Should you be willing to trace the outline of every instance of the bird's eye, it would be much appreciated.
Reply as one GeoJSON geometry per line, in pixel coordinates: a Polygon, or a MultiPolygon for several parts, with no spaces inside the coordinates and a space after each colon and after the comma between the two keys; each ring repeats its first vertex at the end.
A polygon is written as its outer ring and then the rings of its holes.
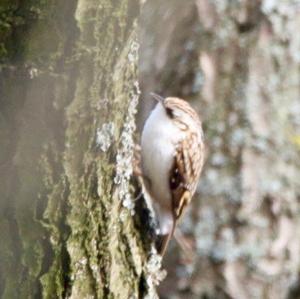
{"type": "Polygon", "coordinates": [[[169,117],[172,118],[174,117],[173,112],[173,110],[169,108],[166,108],[166,112],[169,117]]]}

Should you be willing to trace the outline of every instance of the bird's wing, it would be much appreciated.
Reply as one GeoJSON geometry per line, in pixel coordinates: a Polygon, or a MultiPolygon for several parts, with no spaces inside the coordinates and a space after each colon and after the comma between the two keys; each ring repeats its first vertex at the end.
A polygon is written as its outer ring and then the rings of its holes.
{"type": "Polygon", "coordinates": [[[184,139],[177,145],[177,149],[172,168],[171,168],[169,184],[172,192],[172,200],[173,208],[175,219],[179,219],[183,212],[185,208],[189,203],[195,191],[199,177],[202,166],[202,144],[198,141],[199,139],[196,133],[190,133],[189,137],[184,139]]]}
{"type": "Polygon", "coordinates": [[[189,138],[183,139],[177,146],[176,154],[174,158],[169,177],[169,184],[172,195],[173,223],[172,230],[161,238],[158,245],[158,252],[163,256],[167,248],[169,242],[174,233],[175,228],[178,220],[191,200],[196,188],[203,162],[203,143],[196,133],[191,133],[189,138]]]}

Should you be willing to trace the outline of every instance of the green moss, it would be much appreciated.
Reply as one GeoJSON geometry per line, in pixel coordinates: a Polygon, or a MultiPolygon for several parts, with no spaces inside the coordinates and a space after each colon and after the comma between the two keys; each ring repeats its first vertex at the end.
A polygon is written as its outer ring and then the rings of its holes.
{"type": "MultiPolygon", "coordinates": [[[[39,74],[30,80],[28,75],[23,79],[26,83],[20,94],[25,94],[24,107],[20,113],[25,124],[20,130],[14,160],[20,182],[15,192],[15,209],[21,247],[20,262],[25,283],[18,276],[16,285],[5,284],[6,298],[16,298],[17,294],[12,295],[13,288],[18,289],[22,297],[29,298],[31,293],[44,298],[64,298],[71,292],[74,297],[83,298],[88,296],[102,298],[128,298],[130,294],[138,293],[138,278],[141,273],[142,258],[133,258],[134,254],[139,255],[137,238],[131,216],[126,220],[129,224],[123,227],[116,216],[120,213],[121,203],[118,193],[122,190],[113,180],[116,169],[115,160],[122,144],[120,139],[135,88],[134,83],[136,76],[135,64],[127,60],[134,34],[130,35],[135,28],[131,23],[134,18],[128,15],[128,2],[94,1],[78,1],[75,24],[71,14],[65,15],[71,4],[54,1],[31,1],[18,6],[18,14],[23,15],[31,14],[19,28],[16,33],[17,42],[11,55],[24,65],[37,68],[39,74]],[[116,127],[109,151],[103,153],[95,144],[96,130],[109,120],[116,127]],[[114,280],[116,274],[120,279],[117,284],[114,280]],[[81,35],[76,35],[78,26],[81,35]]],[[[12,87],[7,95],[14,91],[12,87]]]]}
{"type": "Polygon", "coordinates": [[[32,65],[32,64],[54,69],[57,61],[64,55],[66,39],[66,35],[62,34],[62,30],[66,30],[65,25],[66,21],[64,18],[73,8],[75,4],[74,0],[66,2],[55,0],[48,1],[40,0],[32,0],[20,3],[19,1],[0,3],[0,62],[13,62],[17,61],[32,65]]]}

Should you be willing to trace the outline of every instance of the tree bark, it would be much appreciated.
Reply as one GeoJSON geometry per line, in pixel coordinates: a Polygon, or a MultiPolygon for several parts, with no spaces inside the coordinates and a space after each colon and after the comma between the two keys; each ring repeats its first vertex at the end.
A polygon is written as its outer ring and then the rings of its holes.
{"type": "Polygon", "coordinates": [[[147,295],[154,297],[155,292],[152,272],[158,270],[159,259],[154,255],[149,255],[149,240],[142,235],[133,216],[134,212],[133,187],[130,181],[132,170],[131,162],[133,154],[136,108],[140,92],[137,80],[137,52],[136,23],[139,10],[139,0],[88,0],[50,1],[5,1],[0,3],[0,60],[0,134],[1,138],[0,159],[0,206],[0,230],[1,234],[0,251],[0,298],[143,298],[147,295]]]}

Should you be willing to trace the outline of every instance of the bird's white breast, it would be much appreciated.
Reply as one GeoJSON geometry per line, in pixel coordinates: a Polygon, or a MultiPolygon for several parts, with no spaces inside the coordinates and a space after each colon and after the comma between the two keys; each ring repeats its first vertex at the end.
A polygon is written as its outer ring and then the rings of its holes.
{"type": "Polygon", "coordinates": [[[169,175],[174,159],[175,151],[175,147],[179,140],[183,139],[183,134],[166,113],[162,105],[159,102],[151,113],[145,124],[142,134],[141,146],[142,150],[142,166],[143,174],[150,183],[148,187],[150,194],[154,200],[154,206],[161,225],[166,226],[165,228],[160,227],[163,230],[169,230],[170,220],[172,223],[172,215],[170,214],[172,206],[171,199],[171,194],[169,184],[169,175]]]}

